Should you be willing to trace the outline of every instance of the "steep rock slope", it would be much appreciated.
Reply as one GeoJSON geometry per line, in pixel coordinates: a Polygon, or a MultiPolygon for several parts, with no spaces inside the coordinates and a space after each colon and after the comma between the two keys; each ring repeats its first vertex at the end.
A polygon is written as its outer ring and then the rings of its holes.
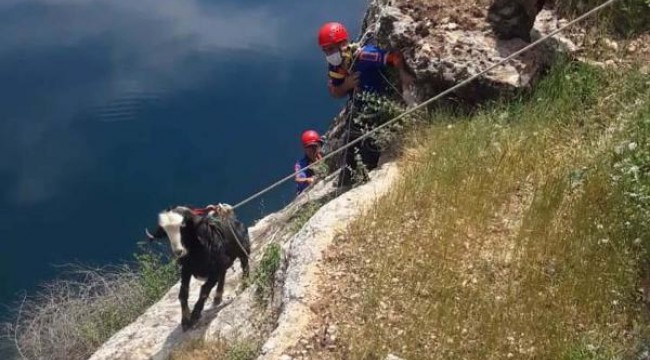
{"type": "MultiPolygon", "coordinates": [[[[371,182],[351,190],[329,201],[300,230],[291,225],[312,202],[329,200],[333,197],[332,176],[279,212],[269,215],[250,228],[253,246],[253,270],[257,266],[266,246],[271,243],[281,244],[285,256],[284,263],[276,279],[277,295],[268,307],[262,307],[256,302],[254,287],[240,288],[241,272],[237,265],[227,275],[224,302],[215,308],[208,305],[200,322],[193,330],[183,333],[180,328],[180,306],[177,300],[179,285],[175,285],[160,301],[149,309],[133,323],[115,335],[92,356],[91,360],[114,359],[166,359],[172,350],[192,339],[208,339],[223,338],[234,341],[257,341],[263,344],[259,359],[278,359],[297,342],[313,316],[310,309],[316,296],[317,285],[324,280],[319,277],[318,267],[322,259],[322,252],[340,231],[378,197],[388,192],[397,177],[396,165],[388,163],[371,173],[371,182]]],[[[364,28],[378,45],[401,49],[418,79],[413,94],[419,100],[424,100],[495,63],[528,44],[520,38],[498,39],[487,20],[488,2],[459,0],[455,2],[416,0],[373,0],[364,19],[364,28]]],[[[517,89],[530,87],[541,74],[559,48],[574,51],[576,46],[567,39],[557,38],[557,42],[524,55],[512,63],[496,69],[480,80],[458,92],[455,98],[468,104],[508,94],[517,89]]],[[[561,23],[550,11],[544,10],[538,17],[531,35],[534,38],[557,28],[561,23]]],[[[337,147],[341,127],[340,116],[329,133],[332,149],[337,147]]],[[[201,283],[193,279],[190,294],[190,304],[196,301],[201,283]]]]}
{"type": "MultiPolygon", "coordinates": [[[[236,265],[234,270],[228,273],[223,303],[215,308],[208,304],[198,325],[190,331],[183,333],[180,326],[181,313],[178,298],[179,284],[175,285],[160,301],[150,308],[134,322],[116,334],[93,355],[89,360],[110,360],[166,359],[173,349],[189,340],[202,338],[207,340],[223,338],[235,341],[259,340],[270,334],[262,349],[262,359],[275,359],[287,348],[294,345],[299,338],[300,332],[310,321],[309,301],[315,297],[317,270],[324,248],[330,244],[337,232],[343,230],[348,222],[353,220],[361,211],[389,189],[397,174],[396,165],[388,163],[371,174],[373,181],[351,190],[324,205],[294,236],[291,230],[291,219],[298,214],[307,202],[325,198],[333,194],[332,179],[328,179],[283,210],[266,217],[249,229],[252,238],[253,270],[257,266],[265,246],[274,242],[282,245],[285,255],[285,263],[278,277],[283,280],[278,290],[277,302],[271,305],[271,311],[259,306],[255,299],[255,288],[251,286],[242,291],[238,289],[241,282],[241,269],[236,265]],[[280,312],[277,324],[270,321],[273,312],[280,312]]],[[[189,300],[192,305],[198,297],[201,282],[192,280],[189,300]]]]}

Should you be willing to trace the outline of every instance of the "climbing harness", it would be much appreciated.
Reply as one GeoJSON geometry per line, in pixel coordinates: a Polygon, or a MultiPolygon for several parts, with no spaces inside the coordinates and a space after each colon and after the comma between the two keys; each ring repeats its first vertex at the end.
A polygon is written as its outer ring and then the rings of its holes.
{"type": "MultiPolygon", "coordinates": [[[[478,73],[447,89],[411,108],[364,134],[358,138],[327,154],[318,161],[311,164],[305,168],[301,169],[301,171],[315,166],[320,162],[324,161],[334,156],[340,152],[346,151],[349,147],[353,146],[376,132],[390,125],[408,115],[424,107],[466,85],[483,75],[535,47],[557,34],[563,31],[606,7],[611,5],[618,0],[609,0],[597,6],[559,28],[531,43],[498,62],[478,73]]],[[[244,205],[289,180],[293,179],[299,172],[294,172],[263,189],[246,198],[233,206],[234,210],[244,205]]]]}

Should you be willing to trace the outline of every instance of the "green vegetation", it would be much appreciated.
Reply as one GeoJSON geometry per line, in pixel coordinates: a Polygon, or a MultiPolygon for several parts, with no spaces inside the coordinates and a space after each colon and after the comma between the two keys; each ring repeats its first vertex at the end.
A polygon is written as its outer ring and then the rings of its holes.
{"type": "Polygon", "coordinates": [[[290,221],[288,225],[291,233],[295,233],[299,231],[320,208],[324,203],[327,199],[322,199],[320,200],[314,200],[310,201],[303,205],[303,206],[290,221]]]}
{"type": "Polygon", "coordinates": [[[255,289],[257,298],[260,302],[264,303],[273,297],[274,293],[275,274],[279,270],[282,263],[282,250],[279,244],[275,243],[270,243],[265,249],[261,260],[257,266],[253,280],[256,287],[255,289]]]}
{"type": "MultiPolygon", "coordinates": [[[[591,20],[591,24],[605,31],[616,33],[623,36],[630,36],[650,31],[650,0],[620,0],[612,5],[612,10],[602,12],[598,16],[591,20]]],[[[602,0],[557,0],[553,2],[561,15],[572,17],[576,17],[597,6],[606,1],[602,0]]]]}
{"type": "Polygon", "coordinates": [[[649,291],[650,201],[650,77],[631,70],[608,72],[579,63],[564,62],[555,67],[534,92],[507,104],[490,104],[471,117],[437,113],[429,125],[423,125],[406,150],[402,162],[403,181],[365,216],[355,222],[337,244],[336,271],[354,275],[345,283],[323,290],[334,298],[327,310],[345,331],[331,358],[366,359],[383,358],[390,351],[408,359],[502,359],[506,358],[585,359],[635,358],[650,337],[650,321],[640,288],[649,291]]]}

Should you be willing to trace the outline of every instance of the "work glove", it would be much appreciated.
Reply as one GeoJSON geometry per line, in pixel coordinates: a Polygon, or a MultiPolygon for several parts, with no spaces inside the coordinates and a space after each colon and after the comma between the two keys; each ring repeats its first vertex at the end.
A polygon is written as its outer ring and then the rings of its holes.
{"type": "Polygon", "coordinates": [[[358,88],[359,83],[359,79],[360,73],[358,72],[354,72],[356,73],[349,74],[344,80],[342,85],[345,90],[347,91],[358,88]]]}

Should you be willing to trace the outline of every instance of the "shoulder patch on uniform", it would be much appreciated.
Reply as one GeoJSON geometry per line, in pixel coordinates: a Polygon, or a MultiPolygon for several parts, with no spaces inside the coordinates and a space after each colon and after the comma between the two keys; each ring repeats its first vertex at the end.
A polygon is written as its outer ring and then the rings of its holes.
{"type": "Polygon", "coordinates": [[[368,61],[372,61],[376,62],[379,61],[379,56],[380,54],[376,52],[373,52],[361,51],[359,58],[361,60],[368,61]]]}

